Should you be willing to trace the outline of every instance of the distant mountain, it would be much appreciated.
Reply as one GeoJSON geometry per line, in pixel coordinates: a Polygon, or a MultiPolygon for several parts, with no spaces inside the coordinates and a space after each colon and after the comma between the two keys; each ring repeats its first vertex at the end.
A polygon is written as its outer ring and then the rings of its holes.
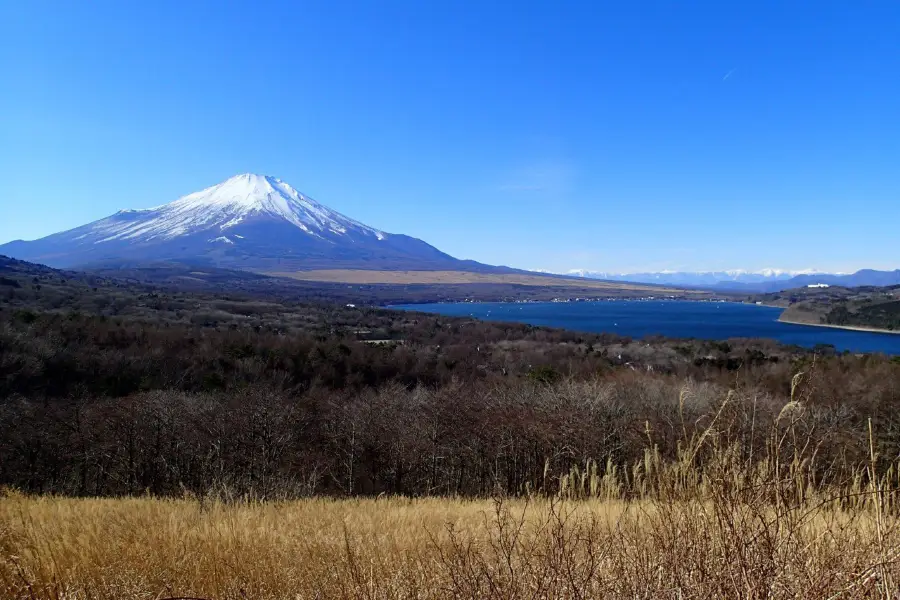
{"type": "Polygon", "coordinates": [[[309,269],[450,270],[503,272],[512,270],[457,259],[416,238],[404,235],[386,233],[349,218],[315,201],[279,179],[264,175],[243,174],[158,207],[140,210],[123,210],[99,221],[33,241],[16,241],[0,246],[0,254],[61,268],[155,261],[179,261],[223,267],[270,271],[309,269]]]}
{"type": "Polygon", "coordinates": [[[757,271],[734,270],[698,272],[670,271],[626,273],[614,273],[582,270],[571,270],[567,274],[588,278],[645,283],[655,283],[667,285],[704,286],[715,286],[733,284],[763,283],[788,280],[796,276],[816,273],[812,270],[800,271],[792,271],[777,269],[765,269],[757,271]]]}
{"type": "Polygon", "coordinates": [[[568,271],[568,275],[612,281],[660,284],[684,287],[698,287],[722,290],[757,292],[771,292],[817,284],[839,285],[847,287],[870,286],[883,286],[900,284],[900,270],[890,271],[880,271],[865,269],[852,274],[834,273],[823,273],[812,270],[794,271],[775,269],[766,269],[757,271],[734,270],[707,272],[678,272],[674,271],[631,273],[609,273],[581,270],[568,271]]]}

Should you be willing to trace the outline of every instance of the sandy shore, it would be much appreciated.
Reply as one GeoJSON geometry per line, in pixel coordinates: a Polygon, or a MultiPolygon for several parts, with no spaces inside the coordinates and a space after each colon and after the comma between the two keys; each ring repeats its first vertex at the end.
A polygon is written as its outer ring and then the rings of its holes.
{"type": "Polygon", "coordinates": [[[817,323],[812,323],[790,320],[782,317],[777,320],[784,323],[809,326],[848,330],[873,333],[893,334],[895,335],[900,334],[900,331],[895,331],[857,326],[847,326],[827,324],[817,323]]]}

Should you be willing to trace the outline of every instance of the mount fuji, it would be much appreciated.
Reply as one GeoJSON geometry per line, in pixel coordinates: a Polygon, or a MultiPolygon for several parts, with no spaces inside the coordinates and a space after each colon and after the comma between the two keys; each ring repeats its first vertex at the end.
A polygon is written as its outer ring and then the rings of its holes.
{"type": "Polygon", "coordinates": [[[252,270],[357,269],[390,270],[455,270],[499,272],[507,269],[457,259],[418,239],[404,235],[386,233],[349,218],[319,203],[277,178],[254,174],[241,174],[221,183],[154,208],[121,211],[103,219],[63,232],[32,241],[16,241],[0,246],[0,254],[61,268],[108,264],[159,261],[176,261],[252,270]]]}

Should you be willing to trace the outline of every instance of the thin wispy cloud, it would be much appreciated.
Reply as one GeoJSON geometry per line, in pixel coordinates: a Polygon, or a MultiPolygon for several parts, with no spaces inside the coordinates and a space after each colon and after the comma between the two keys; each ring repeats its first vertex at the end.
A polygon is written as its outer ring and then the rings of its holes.
{"type": "Polygon", "coordinates": [[[545,189],[543,185],[522,183],[523,184],[512,183],[507,184],[502,184],[498,186],[498,191],[511,192],[536,191],[542,191],[545,189]]]}
{"type": "Polygon", "coordinates": [[[513,170],[505,176],[506,180],[495,186],[497,190],[505,192],[533,192],[551,194],[557,196],[566,194],[572,187],[576,169],[570,164],[562,161],[549,161],[529,165],[513,170]]]}
{"type": "Polygon", "coordinates": [[[735,68],[736,69],[732,69],[727,73],[725,75],[722,79],[723,82],[730,78],[731,76],[737,69],[735,68]]]}

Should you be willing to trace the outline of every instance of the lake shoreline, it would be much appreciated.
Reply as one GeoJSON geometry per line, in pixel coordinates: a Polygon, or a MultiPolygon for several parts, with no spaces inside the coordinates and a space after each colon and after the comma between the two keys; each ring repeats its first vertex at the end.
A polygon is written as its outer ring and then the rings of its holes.
{"type": "Polygon", "coordinates": [[[900,335],[900,331],[896,331],[858,326],[846,325],[848,326],[829,324],[804,322],[787,319],[780,317],[777,321],[788,324],[827,328],[872,333],[896,335],[900,335]]]}

